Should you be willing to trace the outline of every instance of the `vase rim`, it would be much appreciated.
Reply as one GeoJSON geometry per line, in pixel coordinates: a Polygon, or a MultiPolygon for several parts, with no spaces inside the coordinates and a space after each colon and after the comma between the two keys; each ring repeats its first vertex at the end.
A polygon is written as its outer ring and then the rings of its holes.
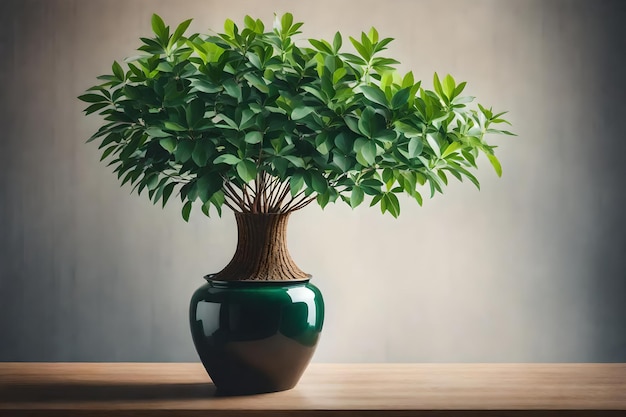
{"type": "Polygon", "coordinates": [[[312,276],[311,274],[307,274],[307,278],[303,279],[295,280],[274,280],[252,281],[251,280],[233,281],[216,280],[212,278],[214,276],[218,274],[208,274],[203,277],[210,285],[213,285],[223,287],[243,287],[266,286],[277,286],[275,287],[286,286],[299,285],[308,283],[311,280],[312,276]]]}
{"type": "Polygon", "coordinates": [[[237,211],[236,210],[235,215],[252,215],[271,216],[277,217],[280,216],[287,216],[292,213],[289,212],[285,213],[277,212],[279,213],[252,212],[245,212],[237,211]]]}

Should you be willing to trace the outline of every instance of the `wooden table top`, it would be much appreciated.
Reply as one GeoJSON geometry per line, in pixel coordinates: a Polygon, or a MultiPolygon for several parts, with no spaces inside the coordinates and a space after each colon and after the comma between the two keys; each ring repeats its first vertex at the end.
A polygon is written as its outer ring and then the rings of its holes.
{"type": "Polygon", "coordinates": [[[255,417],[370,416],[398,417],[421,416],[593,416],[626,416],[626,364],[311,364],[297,387],[286,392],[236,397],[215,397],[215,388],[200,364],[192,363],[0,363],[0,417],[37,416],[144,417],[151,416],[255,417]]]}

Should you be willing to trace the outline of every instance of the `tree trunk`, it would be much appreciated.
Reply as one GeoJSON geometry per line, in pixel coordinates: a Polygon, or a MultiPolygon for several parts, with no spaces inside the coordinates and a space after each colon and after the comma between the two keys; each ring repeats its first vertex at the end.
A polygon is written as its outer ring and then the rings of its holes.
{"type": "Polygon", "coordinates": [[[309,279],[310,275],[303,272],[294,262],[289,254],[286,243],[286,230],[289,213],[242,213],[236,212],[235,214],[238,230],[238,243],[234,257],[224,269],[210,278],[219,281],[300,281],[309,279]]]}

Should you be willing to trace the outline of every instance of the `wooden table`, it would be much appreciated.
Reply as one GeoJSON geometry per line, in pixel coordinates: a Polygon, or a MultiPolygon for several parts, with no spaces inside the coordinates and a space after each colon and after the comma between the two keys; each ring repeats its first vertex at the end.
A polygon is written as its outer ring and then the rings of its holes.
{"type": "Polygon", "coordinates": [[[141,417],[148,416],[258,417],[369,416],[395,417],[406,416],[495,416],[626,416],[626,364],[311,364],[298,386],[293,390],[277,393],[238,397],[215,397],[215,389],[200,364],[185,363],[0,363],[0,417],[37,416],[141,417]]]}

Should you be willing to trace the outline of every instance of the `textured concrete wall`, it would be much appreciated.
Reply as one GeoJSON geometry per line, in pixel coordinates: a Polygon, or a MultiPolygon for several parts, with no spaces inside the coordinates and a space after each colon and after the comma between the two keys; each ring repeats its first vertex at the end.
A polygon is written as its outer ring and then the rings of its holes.
{"type": "Polygon", "coordinates": [[[505,176],[498,180],[484,159],[478,176],[484,185],[480,193],[469,184],[452,184],[444,195],[425,202],[423,209],[404,199],[400,220],[380,215],[377,209],[311,206],[292,216],[288,238],[293,257],[324,292],[328,309],[325,332],[315,360],[321,362],[626,361],[626,225],[623,221],[626,137],[624,133],[626,10],[621,1],[366,0],[298,2],[290,1],[138,1],[18,0],[0,2],[0,360],[123,361],[196,361],[187,323],[187,303],[203,274],[219,270],[230,258],[236,241],[233,215],[211,220],[196,214],[188,224],[182,221],[177,200],[163,211],[119,186],[115,176],[99,160],[97,148],[83,143],[98,126],[98,118],[81,116],[82,103],[74,99],[116,60],[135,54],[139,36],[150,33],[150,14],[157,11],[170,25],[193,16],[192,30],[219,29],[227,16],[240,21],[246,13],[271,21],[273,12],[291,11],[304,25],[305,36],[332,36],[337,29],[352,35],[376,25],[382,35],[396,38],[389,51],[429,86],[433,70],[468,81],[469,92],[499,109],[508,109],[518,137],[497,139],[505,176]]]}

